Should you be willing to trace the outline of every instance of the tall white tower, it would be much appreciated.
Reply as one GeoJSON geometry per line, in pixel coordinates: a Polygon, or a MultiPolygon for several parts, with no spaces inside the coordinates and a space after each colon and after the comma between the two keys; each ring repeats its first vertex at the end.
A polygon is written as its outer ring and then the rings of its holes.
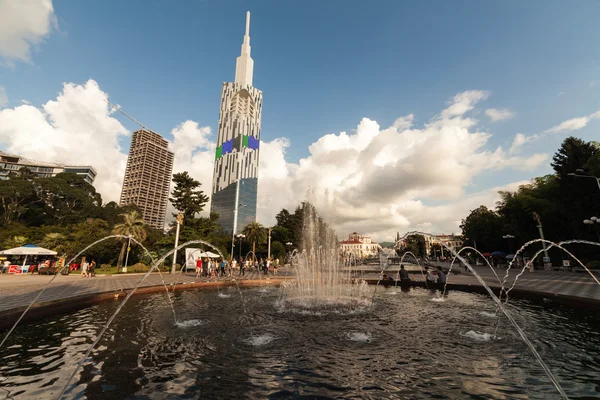
{"type": "Polygon", "coordinates": [[[246,28],[240,55],[236,61],[235,81],[223,83],[219,118],[216,157],[215,159],[212,192],[211,211],[220,214],[219,223],[228,232],[234,234],[242,230],[244,226],[256,220],[259,150],[262,103],[262,92],[252,86],[254,64],[250,54],[251,50],[249,33],[250,23],[250,11],[246,16],[246,28]]]}

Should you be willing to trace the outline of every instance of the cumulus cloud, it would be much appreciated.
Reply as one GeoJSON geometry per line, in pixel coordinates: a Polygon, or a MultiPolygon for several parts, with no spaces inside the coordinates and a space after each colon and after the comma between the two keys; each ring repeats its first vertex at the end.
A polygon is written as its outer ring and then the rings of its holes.
{"type": "MultiPolygon", "coordinates": [[[[398,230],[424,229],[435,232],[457,232],[460,219],[468,214],[469,210],[483,204],[492,206],[497,199],[496,188],[465,196],[465,189],[471,185],[474,177],[485,172],[505,169],[532,170],[547,160],[547,154],[536,154],[526,158],[515,156],[500,147],[488,150],[490,133],[475,128],[477,121],[468,115],[488,94],[483,91],[470,91],[454,96],[439,116],[420,127],[414,127],[412,114],[396,119],[390,127],[382,127],[375,121],[365,118],[359,121],[355,131],[324,135],[309,146],[309,154],[297,162],[288,162],[285,154],[291,143],[286,137],[261,142],[258,196],[258,221],[272,226],[275,214],[282,208],[293,208],[309,196],[342,236],[348,231],[358,231],[388,240],[398,230]]],[[[39,108],[26,104],[0,111],[0,145],[10,152],[37,159],[67,163],[92,165],[99,170],[95,185],[105,201],[118,200],[126,162],[126,155],[119,145],[119,139],[130,134],[114,116],[106,101],[108,96],[91,80],[82,85],[66,83],[58,97],[39,108]]],[[[209,195],[211,191],[216,139],[211,128],[188,120],[177,125],[172,131],[171,149],[175,152],[174,173],[185,171],[203,184],[202,189],[209,195]]]]}
{"type": "Polygon", "coordinates": [[[11,64],[16,60],[29,62],[31,47],[38,45],[50,33],[56,22],[52,0],[28,0],[24,1],[14,0],[15,1],[8,0],[6,1],[0,1],[0,57],[6,63],[11,64]]]}
{"type": "Polygon", "coordinates": [[[119,138],[130,134],[119,121],[113,117],[107,103],[107,94],[103,92],[95,81],[90,80],[83,85],[78,85],[71,83],[64,84],[63,89],[55,100],[48,101],[40,108],[25,104],[11,109],[0,110],[0,143],[8,152],[34,159],[78,165],[93,165],[99,173],[94,184],[106,201],[118,200],[127,157],[119,146],[119,138]]]}
{"type": "Polygon", "coordinates": [[[468,214],[468,199],[477,204],[483,196],[491,201],[485,204],[492,205],[499,198],[494,190],[482,192],[479,196],[463,196],[474,177],[486,171],[507,169],[532,170],[547,160],[547,154],[535,154],[529,157],[515,157],[500,147],[492,150],[485,149],[492,134],[473,129],[477,121],[465,115],[489,95],[484,91],[469,91],[457,95],[451,99],[446,109],[421,129],[413,128],[413,115],[398,119],[389,128],[383,128],[375,121],[363,117],[354,133],[327,134],[309,146],[310,155],[296,163],[288,163],[282,158],[265,157],[268,150],[276,154],[283,153],[290,142],[262,144],[259,177],[259,220],[268,225],[274,223],[274,214],[283,207],[293,207],[306,197],[306,193],[315,193],[313,200],[340,232],[359,231],[381,237],[397,230],[417,229],[424,227],[438,231],[458,231],[459,219],[468,214]],[[447,212],[436,214],[440,209],[425,205],[431,200],[446,202],[447,212]],[[268,178],[262,175],[267,171],[277,171],[277,175],[267,172],[268,178]]]}
{"type": "Polygon", "coordinates": [[[514,113],[508,109],[496,109],[492,108],[486,110],[485,113],[493,122],[505,120],[514,117],[514,113]]]}

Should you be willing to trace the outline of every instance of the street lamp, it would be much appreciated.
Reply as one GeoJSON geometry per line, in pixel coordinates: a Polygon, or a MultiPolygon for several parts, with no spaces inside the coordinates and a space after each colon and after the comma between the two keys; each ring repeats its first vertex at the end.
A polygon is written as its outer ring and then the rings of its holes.
{"type": "MultiPolygon", "coordinates": [[[[235,237],[239,239],[239,253],[240,263],[241,261],[241,245],[242,239],[246,237],[247,236],[243,234],[239,234],[235,236],[235,237]]],[[[232,256],[233,258],[233,253],[232,256]]]]}
{"type": "Polygon", "coordinates": [[[508,241],[509,249],[510,253],[512,253],[512,244],[511,239],[514,239],[514,236],[510,234],[507,234],[502,237],[502,238],[507,240],[508,241]]]}
{"type": "Polygon", "coordinates": [[[180,226],[182,225],[184,217],[182,213],[179,213],[176,218],[176,224],[177,222],[176,230],[176,234],[174,248],[172,266],[171,273],[175,274],[176,272],[176,262],[178,242],[179,238],[180,226]]]}
{"type": "MultiPolygon", "coordinates": [[[[600,224],[600,219],[594,216],[589,219],[586,219],[582,222],[587,225],[591,225],[600,224]]],[[[600,243],[600,232],[598,231],[596,231],[596,232],[598,236],[598,240],[600,243]]]]}
{"type": "Polygon", "coordinates": [[[237,227],[238,212],[238,208],[243,208],[248,206],[246,205],[241,203],[237,203],[238,207],[235,208],[234,213],[234,222],[232,234],[232,241],[231,256],[232,260],[234,256],[234,249],[235,245],[234,244],[236,235],[235,234],[237,227]]]}
{"type": "Polygon", "coordinates": [[[268,257],[266,258],[270,259],[271,257],[271,237],[272,227],[269,227],[268,232],[268,257]]]}
{"type": "Polygon", "coordinates": [[[597,183],[599,190],[600,188],[600,178],[585,173],[583,169],[577,169],[576,172],[572,173],[568,173],[567,175],[575,178],[588,178],[595,179],[597,183]]]}

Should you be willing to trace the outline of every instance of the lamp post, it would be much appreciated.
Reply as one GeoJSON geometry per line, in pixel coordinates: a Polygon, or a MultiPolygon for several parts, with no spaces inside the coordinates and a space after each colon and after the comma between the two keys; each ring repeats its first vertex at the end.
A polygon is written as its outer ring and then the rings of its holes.
{"type": "Polygon", "coordinates": [[[540,237],[542,240],[542,245],[544,253],[544,265],[546,262],[550,263],[550,259],[547,250],[546,243],[544,242],[545,238],[544,239],[543,229],[540,216],[536,213],[538,212],[533,212],[534,219],[536,220],[538,224],[537,227],[539,231],[540,237]]]}
{"type": "Polygon", "coordinates": [[[509,250],[512,255],[512,239],[514,239],[514,236],[510,234],[507,234],[502,237],[502,238],[507,240],[508,242],[509,250]]]}
{"type": "MultiPolygon", "coordinates": [[[[241,245],[242,239],[246,237],[244,234],[239,234],[235,236],[235,237],[239,239],[239,257],[241,263],[241,245]]],[[[233,257],[233,254],[232,255],[233,257]]]]}
{"type": "Polygon", "coordinates": [[[172,264],[171,273],[175,274],[176,272],[176,262],[177,252],[176,250],[178,246],[180,227],[182,225],[183,221],[184,218],[182,213],[179,213],[176,218],[176,224],[177,222],[176,230],[176,234],[174,248],[173,259],[172,264]]]}
{"type": "Polygon", "coordinates": [[[270,259],[271,255],[271,237],[272,227],[269,227],[268,232],[268,257],[266,258],[270,259]]]}
{"type": "Polygon", "coordinates": [[[246,205],[241,203],[238,203],[238,207],[235,208],[234,215],[234,225],[232,235],[232,243],[231,256],[232,260],[234,256],[235,238],[237,237],[235,231],[236,233],[237,228],[238,208],[242,208],[246,207],[246,205]]]}
{"type": "MultiPolygon", "coordinates": [[[[594,216],[589,219],[586,219],[582,222],[587,225],[591,225],[600,224],[600,219],[594,216]]],[[[596,231],[598,238],[599,243],[600,241],[600,233],[597,229],[596,231]]]]}
{"type": "Polygon", "coordinates": [[[291,247],[294,244],[291,242],[286,242],[287,250],[289,254],[286,258],[288,258],[288,262],[289,260],[291,264],[291,251],[290,253],[291,247]]]}
{"type": "Polygon", "coordinates": [[[579,178],[586,178],[595,179],[597,183],[599,190],[600,188],[600,178],[590,175],[585,173],[583,169],[577,169],[576,172],[566,174],[569,176],[571,176],[576,179],[579,178]]]}
{"type": "Polygon", "coordinates": [[[126,273],[127,272],[128,256],[131,248],[130,247],[132,236],[133,235],[129,235],[128,238],[128,244],[126,256],[125,264],[123,268],[122,267],[122,272],[126,273]]]}

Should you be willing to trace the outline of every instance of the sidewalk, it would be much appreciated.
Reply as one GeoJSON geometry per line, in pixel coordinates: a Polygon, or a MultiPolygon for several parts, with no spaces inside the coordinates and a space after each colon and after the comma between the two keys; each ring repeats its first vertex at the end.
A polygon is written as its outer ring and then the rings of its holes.
{"type": "MultiPolygon", "coordinates": [[[[515,291],[526,291],[549,296],[558,296],[576,297],[600,302],[600,287],[587,272],[564,272],[537,270],[533,272],[526,271],[519,278],[515,287],[515,291]]],[[[454,266],[461,270],[460,274],[451,274],[446,277],[449,289],[454,285],[482,286],[472,273],[464,271],[462,267],[454,266]]],[[[476,271],[491,288],[502,288],[497,278],[489,267],[476,267],[476,271]]],[[[506,281],[505,288],[511,287],[517,274],[521,272],[520,268],[510,270],[509,276],[506,281]]],[[[362,277],[369,280],[379,279],[380,273],[365,273],[362,277]]],[[[506,269],[494,269],[501,282],[506,274],[506,269]]],[[[423,275],[412,273],[410,278],[417,282],[424,282],[423,275]]],[[[386,274],[394,278],[397,271],[386,270],[386,274]]],[[[600,280],[600,275],[598,271],[593,271],[597,279],[600,280]]]]}
{"type": "MultiPolygon", "coordinates": [[[[118,274],[116,275],[98,275],[92,278],[84,278],[79,275],[57,275],[54,281],[50,284],[37,302],[41,303],[87,295],[115,292],[122,290],[132,289],[145,274],[118,274]]],[[[0,275],[0,312],[26,307],[53,277],[45,275],[0,275]]],[[[195,274],[191,273],[174,274],[163,273],[162,277],[167,285],[178,283],[230,281],[231,277],[226,277],[211,279],[205,277],[196,279],[195,274]]],[[[161,276],[157,273],[152,273],[139,287],[162,286],[161,276]]],[[[267,277],[256,272],[247,273],[242,277],[238,276],[239,271],[236,271],[235,280],[261,280],[267,277]]],[[[285,277],[288,272],[280,269],[278,277],[285,277]]],[[[267,276],[273,280],[273,275],[267,276]]]]}

